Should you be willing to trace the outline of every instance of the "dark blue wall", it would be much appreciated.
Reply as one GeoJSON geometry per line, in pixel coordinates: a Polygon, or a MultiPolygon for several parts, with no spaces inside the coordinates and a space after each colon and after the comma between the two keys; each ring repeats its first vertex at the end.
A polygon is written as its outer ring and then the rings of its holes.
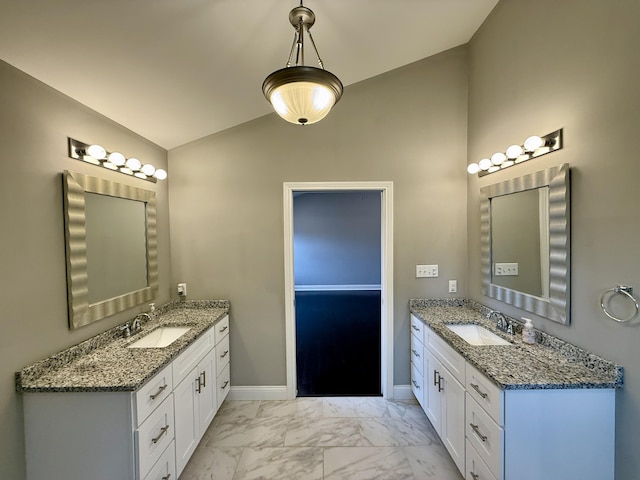
{"type": "Polygon", "coordinates": [[[381,266],[381,193],[376,191],[364,192],[310,192],[297,194],[294,198],[293,220],[294,224],[294,251],[295,285],[379,285],[381,266]]]}

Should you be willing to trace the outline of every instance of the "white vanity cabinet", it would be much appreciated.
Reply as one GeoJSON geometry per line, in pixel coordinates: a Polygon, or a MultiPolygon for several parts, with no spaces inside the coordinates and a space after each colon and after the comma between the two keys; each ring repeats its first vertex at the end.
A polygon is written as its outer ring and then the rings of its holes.
{"type": "MultiPolygon", "coordinates": [[[[501,389],[423,323],[424,352],[423,371],[426,393],[421,404],[452,458],[467,480],[527,480],[580,478],[586,480],[614,480],[615,424],[615,388],[567,388],[501,389]]],[[[412,315],[412,323],[420,320],[412,315]]]]}
{"type": "Polygon", "coordinates": [[[216,365],[217,407],[219,408],[222,403],[229,393],[230,389],[230,350],[229,327],[229,317],[227,316],[216,324],[214,332],[214,338],[216,349],[216,356],[217,354],[216,365]]]}
{"type": "Polygon", "coordinates": [[[430,329],[425,324],[424,329],[425,341],[424,354],[426,399],[423,406],[428,417],[452,458],[460,470],[464,471],[465,453],[465,432],[464,419],[465,399],[464,378],[465,372],[464,367],[465,361],[461,356],[445,343],[430,329]]]}
{"type": "Polygon", "coordinates": [[[176,479],[176,473],[173,467],[175,457],[174,442],[175,427],[173,393],[163,393],[161,402],[144,418],[137,416],[137,400],[142,398],[138,392],[76,392],[24,393],[26,466],[28,480],[59,480],[78,479],[109,480],[113,479],[158,480],[176,479]],[[152,476],[151,472],[165,472],[158,476],[152,476]]]}
{"type": "Polygon", "coordinates": [[[578,478],[588,480],[614,480],[615,410],[615,389],[543,389],[501,390],[467,362],[467,393],[466,420],[467,452],[466,479],[471,480],[509,480],[515,478],[519,480],[557,479],[578,478]]]}
{"type": "Polygon", "coordinates": [[[229,317],[225,316],[206,331],[177,357],[136,391],[76,392],[23,392],[27,480],[73,480],[77,479],[106,480],[173,480],[177,479],[229,391],[229,317]]]}
{"type": "Polygon", "coordinates": [[[173,363],[174,379],[177,385],[174,391],[175,412],[176,420],[176,458],[177,476],[181,473],[196,448],[217,410],[217,405],[215,381],[216,361],[213,330],[209,332],[181,354],[173,363]]]}
{"type": "Polygon", "coordinates": [[[411,365],[411,388],[415,397],[423,408],[426,408],[425,404],[426,390],[425,392],[424,370],[425,366],[424,355],[424,323],[412,316],[411,319],[411,343],[410,347],[411,365]]]}

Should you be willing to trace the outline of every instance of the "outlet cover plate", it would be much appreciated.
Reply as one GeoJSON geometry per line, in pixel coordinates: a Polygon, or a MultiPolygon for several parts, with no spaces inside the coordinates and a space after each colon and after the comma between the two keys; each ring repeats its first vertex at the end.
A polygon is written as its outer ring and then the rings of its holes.
{"type": "Polygon", "coordinates": [[[416,278],[431,278],[438,277],[438,265],[416,265],[416,278]]]}
{"type": "Polygon", "coordinates": [[[495,263],[494,276],[518,276],[518,263],[495,263]]]}

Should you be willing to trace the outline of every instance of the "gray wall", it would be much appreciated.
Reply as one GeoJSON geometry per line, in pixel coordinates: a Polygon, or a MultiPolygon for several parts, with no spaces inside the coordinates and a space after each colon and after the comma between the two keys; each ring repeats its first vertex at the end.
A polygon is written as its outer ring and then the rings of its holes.
{"type": "Polygon", "coordinates": [[[169,249],[167,184],[132,179],[67,157],[67,136],[88,142],[100,142],[109,149],[119,149],[127,154],[147,160],[158,167],[167,168],[166,151],[147,141],[10,66],[0,60],[0,264],[2,271],[0,278],[0,406],[0,477],[8,479],[24,479],[24,446],[21,398],[15,391],[14,372],[34,362],[84,340],[130,318],[142,308],[136,308],[74,331],[68,329],[61,172],[65,169],[109,179],[156,191],[158,204],[158,250],[160,289],[158,303],[169,301],[169,249]]]}
{"type": "Polygon", "coordinates": [[[467,49],[460,47],[346,88],[343,98],[323,123],[302,127],[289,124],[272,114],[168,152],[172,173],[170,184],[172,283],[187,281],[190,298],[227,298],[231,300],[232,383],[237,386],[285,385],[283,182],[324,181],[394,181],[395,384],[409,384],[409,298],[447,297],[447,279],[458,279],[460,297],[466,295],[466,173],[467,49]],[[440,264],[439,279],[415,279],[415,264],[440,264]]]}
{"type": "Polygon", "coordinates": [[[640,457],[637,453],[637,433],[640,429],[640,347],[640,324],[620,325],[606,318],[598,306],[601,292],[618,284],[632,285],[640,294],[640,256],[638,249],[640,226],[638,219],[640,164],[638,156],[638,133],[640,129],[640,96],[637,91],[640,74],[640,3],[636,0],[538,0],[534,2],[518,0],[502,0],[470,43],[469,160],[475,161],[532,134],[546,134],[564,126],[565,148],[561,151],[483,178],[468,177],[469,293],[472,298],[520,318],[522,313],[483,296],[481,290],[479,218],[479,189],[483,186],[568,161],[572,169],[572,317],[570,327],[533,317],[535,326],[625,366],[625,387],[617,395],[616,480],[636,480],[640,471],[640,457]]]}
{"type": "Polygon", "coordinates": [[[318,193],[310,192],[294,196],[293,209],[294,239],[294,265],[295,285],[380,285],[381,279],[381,193],[373,191],[365,192],[326,192],[318,193]]]}

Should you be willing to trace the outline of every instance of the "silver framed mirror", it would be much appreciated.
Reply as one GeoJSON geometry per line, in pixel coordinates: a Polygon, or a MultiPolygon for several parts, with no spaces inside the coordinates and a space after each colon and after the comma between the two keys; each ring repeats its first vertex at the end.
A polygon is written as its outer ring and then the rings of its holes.
{"type": "Polygon", "coordinates": [[[547,319],[564,324],[570,324],[570,179],[568,163],[485,187],[480,189],[481,241],[481,261],[484,295],[547,319]]]}
{"type": "Polygon", "coordinates": [[[69,323],[70,329],[75,329],[149,301],[157,296],[158,281],[156,215],[156,201],[155,192],[74,172],[63,171],[65,235],[69,323]]]}

